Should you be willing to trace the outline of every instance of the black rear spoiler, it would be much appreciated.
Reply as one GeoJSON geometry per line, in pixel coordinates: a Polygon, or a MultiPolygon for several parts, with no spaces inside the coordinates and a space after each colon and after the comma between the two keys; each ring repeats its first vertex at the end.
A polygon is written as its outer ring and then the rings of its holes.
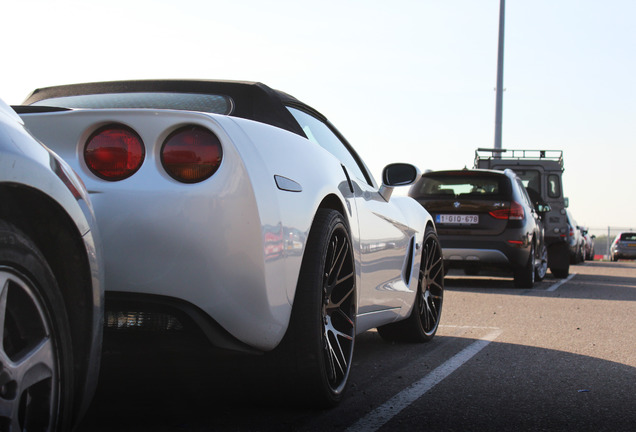
{"type": "Polygon", "coordinates": [[[72,110],[68,108],[58,107],[44,106],[22,105],[12,105],[11,107],[16,113],[20,114],[39,113],[51,112],[68,111],[72,110]]]}

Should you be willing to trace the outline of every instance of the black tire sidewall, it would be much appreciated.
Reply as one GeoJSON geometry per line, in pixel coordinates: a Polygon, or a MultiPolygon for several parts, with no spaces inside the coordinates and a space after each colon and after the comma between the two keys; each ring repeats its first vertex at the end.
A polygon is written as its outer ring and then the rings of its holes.
{"type": "MultiPolygon", "coordinates": [[[[381,326],[377,328],[378,332],[382,338],[390,342],[422,343],[431,341],[434,337],[440,324],[444,301],[444,279],[446,267],[443,262],[443,256],[439,239],[434,229],[429,225],[425,231],[422,246],[424,246],[429,239],[433,239],[442,259],[443,273],[440,283],[442,286],[442,298],[439,303],[439,315],[434,329],[429,333],[426,332],[422,319],[418,309],[418,303],[422,294],[422,284],[418,282],[418,287],[414,301],[409,315],[406,319],[381,326]]],[[[422,252],[418,269],[422,269],[421,268],[427,258],[422,252]]]]}
{"type": "Polygon", "coordinates": [[[534,286],[535,278],[535,266],[534,268],[535,250],[534,243],[533,243],[526,263],[524,266],[517,269],[514,274],[514,283],[515,287],[520,288],[531,288],[534,286]]]}
{"type": "Polygon", "coordinates": [[[546,259],[546,265],[545,272],[543,275],[539,274],[539,270],[538,267],[535,271],[535,281],[542,281],[545,277],[547,273],[548,267],[547,263],[548,257],[547,246],[544,244],[542,244],[539,249],[539,257],[538,257],[541,261],[541,266],[543,266],[543,261],[544,255],[546,259]],[[544,254],[545,251],[545,255],[544,254]]]}
{"type": "MultiPolygon", "coordinates": [[[[350,245],[352,246],[350,233],[345,219],[338,211],[322,209],[317,212],[307,240],[307,248],[304,255],[294,300],[288,331],[274,354],[279,364],[283,367],[284,381],[294,404],[328,407],[336,405],[342,399],[349,373],[346,374],[344,387],[338,393],[332,389],[327,376],[325,360],[323,353],[324,335],[324,328],[322,320],[322,303],[323,273],[325,268],[327,251],[332,233],[341,229],[345,232],[350,245]]],[[[350,371],[352,356],[349,360],[350,371]]]]}
{"type": "MultiPolygon", "coordinates": [[[[424,328],[424,324],[421,317],[415,309],[417,302],[414,306],[410,319],[416,319],[419,324],[420,335],[419,340],[425,342],[427,342],[433,339],[439,326],[443,309],[443,301],[444,291],[443,287],[444,281],[444,275],[441,279],[442,291],[442,298],[439,303],[439,312],[435,326],[428,334],[424,328]]],[[[443,257],[441,247],[438,236],[432,227],[428,226],[425,231],[423,246],[431,239],[435,242],[436,247],[442,260],[441,264],[443,267],[443,257]]],[[[421,292],[424,288],[420,284],[417,295],[420,296],[421,292]]],[[[423,263],[422,262],[428,257],[422,256],[420,266],[421,267],[423,263]]],[[[444,273],[443,269],[441,273],[444,273]]]]}
{"type": "Polygon", "coordinates": [[[57,364],[57,373],[59,386],[57,390],[58,407],[57,416],[54,427],[58,430],[69,430],[72,424],[73,400],[73,388],[74,382],[72,344],[70,328],[63,297],[59,289],[55,278],[46,260],[34,243],[23,233],[13,225],[0,220],[0,268],[27,282],[40,305],[50,330],[57,364]]]}

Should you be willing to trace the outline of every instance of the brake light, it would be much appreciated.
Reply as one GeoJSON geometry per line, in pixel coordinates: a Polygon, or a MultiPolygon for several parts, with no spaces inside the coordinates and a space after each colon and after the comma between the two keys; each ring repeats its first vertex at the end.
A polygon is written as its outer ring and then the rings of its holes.
{"type": "Polygon", "coordinates": [[[492,216],[497,219],[518,220],[523,220],[525,215],[522,205],[517,202],[512,201],[510,207],[511,208],[494,210],[488,213],[492,216]]]}
{"type": "Polygon", "coordinates": [[[116,181],[125,179],[133,175],[142,165],[145,155],[144,145],[138,134],[129,127],[119,124],[109,124],[98,129],[88,139],[84,149],[84,158],[87,166],[93,174],[105,180],[116,181]]]}
{"type": "Polygon", "coordinates": [[[170,176],[183,183],[194,183],[203,181],[212,176],[218,169],[222,159],[222,149],[219,138],[211,131],[200,126],[190,125],[181,128],[170,134],[164,142],[161,151],[161,159],[163,167],[170,176]]]}

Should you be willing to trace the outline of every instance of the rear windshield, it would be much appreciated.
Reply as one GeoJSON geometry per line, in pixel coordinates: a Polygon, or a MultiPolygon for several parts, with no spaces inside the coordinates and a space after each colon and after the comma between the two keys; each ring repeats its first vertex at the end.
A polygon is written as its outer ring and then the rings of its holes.
{"type": "Polygon", "coordinates": [[[622,233],[620,239],[622,241],[636,241],[636,233],[622,233]]]}
{"type": "Polygon", "coordinates": [[[510,182],[507,177],[502,176],[467,174],[458,173],[460,174],[430,174],[423,176],[419,182],[414,186],[409,195],[415,198],[453,198],[464,197],[492,199],[509,199],[511,192],[510,182]]]}
{"type": "Polygon", "coordinates": [[[229,96],[209,94],[180,93],[144,92],[133,92],[129,93],[117,93],[65,96],[47,99],[36,102],[31,105],[49,106],[67,108],[87,108],[96,109],[129,108],[170,109],[179,110],[196,111],[227,115],[231,113],[233,105],[232,100],[229,96]]]}
{"type": "Polygon", "coordinates": [[[519,169],[515,168],[514,171],[520,178],[523,184],[526,189],[530,189],[537,193],[537,194],[541,194],[541,181],[540,172],[537,170],[527,170],[519,169]]]}

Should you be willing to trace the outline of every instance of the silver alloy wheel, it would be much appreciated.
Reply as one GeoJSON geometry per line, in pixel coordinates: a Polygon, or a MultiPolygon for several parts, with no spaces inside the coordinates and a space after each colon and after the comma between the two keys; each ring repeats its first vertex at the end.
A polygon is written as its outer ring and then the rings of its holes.
{"type": "Polygon", "coordinates": [[[418,308],[424,332],[426,336],[430,336],[434,335],[440,322],[442,307],[444,287],[443,282],[444,277],[443,260],[440,244],[435,236],[428,236],[425,240],[423,252],[423,257],[419,275],[420,295],[418,298],[418,308]]]}
{"type": "Polygon", "coordinates": [[[345,387],[350,369],[353,352],[355,329],[355,279],[351,246],[344,226],[341,225],[333,231],[329,243],[325,263],[323,282],[323,307],[322,311],[324,334],[324,354],[328,380],[331,388],[335,393],[340,393],[345,387]]]}
{"type": "Polygon", "coordinates": [[[59,390],[58,365],[51,333],[50,319],[39,295],[29,279],[10,268],[0,266],[0,429],[14,431],[28,430],[43,431],[53,429],[57,419],[59,390]]]}
{"type": "Polygon", "coordinates": [[[535,279],[539,281],[543,280],[547,274],[548,266],[548,253],[547,248],[544,243],[541,248],[541,253],[539,258],[540,262],[536,269],[536,275],[535,279]]]}

